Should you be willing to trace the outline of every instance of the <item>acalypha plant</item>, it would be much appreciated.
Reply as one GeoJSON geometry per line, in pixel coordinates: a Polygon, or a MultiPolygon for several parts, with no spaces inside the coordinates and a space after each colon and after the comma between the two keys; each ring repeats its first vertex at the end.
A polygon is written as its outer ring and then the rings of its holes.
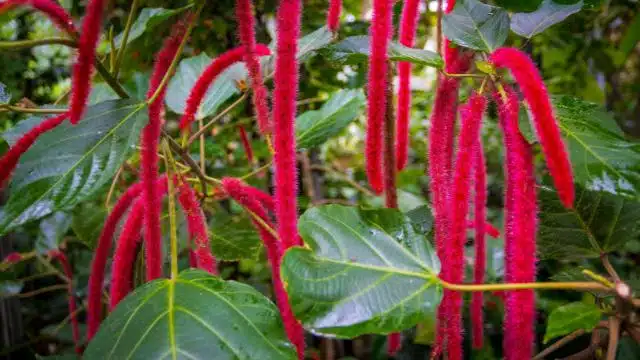
{"type": "MultiPolygon", "coordinates": [[[[90,359],[280,359],[335,359],[333,351],[316,351],[314,345],[324,337],[354,338],[368,334],[385,335],[385,355],[400,358],[408,340],[406,329],[431,325],[434,336],[420,358],[471,359],[486,345],[485,292],[504,304],[501,355],[508,360],[540,359],[589,331],[598,334],[586,350],[570,359],[614,359],[620,338],[640,340],[639,299],[611,265],[604,251],[600,257],[607,274],[584,270],[585,281],[536,282],[541,185],[561,204],[555,211],[578,212],[571,157],[554,106],[538,67],[527,52],[492,41],[493,16],[506,15],[506,11],[474,0],[438,2],[438,53],[414,48],[422,10],[420,0],[373,0],[366,47],[327,51],[360,52],[366,56],[364,172],[369,185],[355,184],[373,197],[382,196],[384,209],[359,208],[355,206],[306,204],[307,211],[299,218],[299,177],[305,184],[312,171],[326,171],[326,167],[310,164],[306,149],[297,145],[301,137],[297,120],[302,53],[312,40],[301,41],[303,0],[278,0],[275,18],[275,42],[271,45],[256,42],[256,16],[252,0],[236,0],[234,12],[237,32],[235,48],[219,54],[201,69],[187,89],[176,135],[167,130],[167,124],[176,120],[166,108],[169,84],[188,47],[194,28],[206,20],[203,15],[212,2],[196,1],[183,8],[154,56],[145,98],[134,106],[146,115],[133,151],[122,159],[135,158],[131,171],[138,179],[126,182],[101,225],[89,271],[85,303],[78,307],[71,260],[63,247],[45,252],[13,252],[0,265],[3,272],[31,259],[58,261],[68,282],[69,317],[77,355],[90,359]],[[203,125],[200,109],[211,97],[210,90],[236,65],[244,66],[245,76],[234,84],[243,95],[211,122],[221,118],[251,94],[250,121],[232,122],[253,172],[241,177],[232,171],[217,179],[208,173],[204,143],[209,125],[203,125]],[[214,256],[219,234],[211,234],[211,201],[239,208],[250,220],[261,241],[271,273],[274,305],[256,290],[228,279],[225,261],[214,256]],[[398,173],[412,164],[411,133],[412,106],[425,106],[412,97],[411,78],[417,64],[436,67],[437,77],[425,127],[429,206],[413,210],[432,217],[432,226],[419,228],[407,220],[397,187],[398,173]],[[591,325],[567,317],[565,337],[544,350],[538,349],[536,291],[565,290],[595,295],[604,309],[591,325]],[[496,228],[488,218],[488,161],[503,164],[503,229],[496,228]],[[504,238],[504,282],[487,284],[487,236],[504,238]],[[501,139],[502,159],[490,159],[482,128],[493,125],[490,119],[495,119],[496,139],[501,139]],[[270,187],[262,189],[249,184],[252,177],[264,177],[271,168],[270,187]],[[178,239],[177,208],[181,209],[186,239],[178,239]],[[477,33],[489,46],[477,46],[464,38],[477,33]],[[522,109],[526,109],[533,131],[525,133],[522,109]],[[198,160],[191,155],[193,141],[202,142],[198,160]],[[142,277],[136,267],[140,253],[143,265],[142,277]],[[82,337],[80,322],[86,319],[86,334],[82,337]],[[186,244],[182,266],[180,244],[186,244]],[[179,271],[180,266],[200,269],[179,271]]],[[[4,0],[0,5],[0,14],[29,9],[46,15],[75,49],[67,108],[40,108],[6,107],[13,112],[54,113],[17,137],[0,160],[0,182],[6,187],[39,142],[62,127],[72,130],[96,119],[88,105],[96,71],[122,100],[131,96],[120,83],[118,72],[139,4],[134,0],[119,50],[111,48],[112,66],[106,68],[98,51],[109,1],[88,0],[78,29],[72,16],[55,0],[4,0]]],[[[326,15],[327,49],[341,40],[342,0],[329,0],[326,15]]],[[[309,131],[320,133],[333,125],[326,123],[309,131]]],[[[69,196],[55,187],[53,198],[69,196]]]]}

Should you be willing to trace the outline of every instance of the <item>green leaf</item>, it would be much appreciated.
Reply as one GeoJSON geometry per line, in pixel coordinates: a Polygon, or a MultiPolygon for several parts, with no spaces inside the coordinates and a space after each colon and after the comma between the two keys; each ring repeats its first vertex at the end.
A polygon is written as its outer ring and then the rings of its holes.
{"type": "Polygon", "coordinates": [[[256,259],[262,247],[262,243],[257,231],[246,214],[239,216],[229,216],[225,217],[221,214],[217,214],[212,217],[210,228],[210,235],[212,251],[218,260],[233,261],[244,259],[256,259]]]}
{"type": "Polygon", "coordinates": [[[307,111],[296,118],[296,134],[298,147],[302,149],[315,147],[321,145],[330,138],[336,135],[345,128],[360,114],[365,102],[365,98],[362,90],[341,90],[332,94],[319,110],[307,111]]]}
{"type": "Polygon", "coordinates": [[[586,258],[597,258],[602,253],[610,252],[620,248],[627,241],[640,235],[640,202],[602,192],[588,191],[580,187],[576,188],[575,209],[569,210],[562,206],[555,191],[542,187],[539,192],[540,206],[540,220],[538,232],[539,251],[542,258],[571,259],[580,260],[586,258]]]}
{"type": "Polygon", "coordinates": [[[530,38],[540,33],[549,27],[562,21],[571,15],[581,10],[583,5],[582,1],[572,4],[565,5],[563,4],[558,4],[551,0],[544,0],[540,7],[536,11],[528,13],[517,13],[512,15],[511,20],[511,29],[517,34],[525,37],[530,38]]]}
{"type": "Polygon", "coordinates": [[[39,253],[43,254],[53,250],[58,249],[59,246],[71,225],[71,217],[66,212],[58,211],[43,219],[39,225],[40,231],[35,244],[35,250],[39,253]]]}
{"type": "Polygon", "coordinates": [[[592,330],[599,322],[602,314],[599,308],[594,304],[590,304],[582,302],[573,302],[557,308],[550,313],[544,338],[544,344],[556,337],[567,335],[577,330],[582,329],[588,332],[592,330]]]}
{"type": "Polygon", "coordinates": [[[543,0],[494,0],[496,5],[505,9],[509,11],[518,12],[530,12],[536,10],[539,6],[543,0]]]}
{"type": "Polygon", "coordinates": [[[317,51],[321,49],[330,44],[333,38],[333,33],[325,26],[318,29],[313,32],[306,35],[299,39],[298,46],[297,57],[300,62],[305,61],[317,51]]]}
{"type": "MultiPolygon", "coordinates": [[[[185,10],[187,7],[177,9],[151,8],[143,8],[131,28],[128,36],[127,43],[128,44],[154,28],[171,17],[185,10]]],[[[124,37],[124,33],[120,33],[114,39],[115,48],[121,48],[124,37]]],[[[110,47],[107,52],[107,53],[111,51],[110,47]]]]}
{"type": "MultiPolygon", "coordinates": [[[[350,64],[362,62],[366,62],[370,54],[370,36],[355,36],[349,37],[334,45],[328,47],[321,52],[333,61],[350,64]]],[[[388,55],[390,60],[395,61],[405,61],[420,65],[424,65],[440,69],[444,66],[443,60],[437,53],[427,50],[411,48],[396,42],[389,43],[388,55]]]]}
{"type": "Polygon", "coordinates": [[[104,206],[97,206],[91,202],[87,204],[83,204],[74,209],[71,220],[71,228],[77,238],[91,249],[95,249],[96,244],[103,227],[104,222],[107,216],[107,212],[104,206]]]}
{"type": "Polygon", "coordinates": [[[461,46],[481,51],[490,52],[503,45],[508,35],[510,22],[508,14],[505,10],[494,6],[487,5],[477,0],[465,0],[463,1],[458,1],[452,12],[443,16],[443,34],[451,41],[461,46]]]}
{"type": "Polygon", "coordinates": [[[300,217],[299,230],[308,247],[292,247],[285,255],[281,270],[296,317],[312,332],[326,335],[351,338],[364,334],[376,333],[381,334],[402,330],[413,326],[429,317],[433,318],[443,293],[437,277],[440,264],[429,242],[423,234],[415,229],[410,220],[396,209],[365,210],[337,205],[328,205],[309,209],[300,217]]]}
{"type": "Polygon", "coordinates": [[[86,350],[84,356],[88,359],[161,359],[165,358],[200,359],[297,359],[295,351],[287,339],[276,306],[250,286],[232,281],[225,281],[199,270],[183,271],[176,279],[162,279],[145,284],[123,300],[102,324],[99,331],[86,350]]]}
{"type": "Polygon", "coordinates": [[[624,35],[620,41],[619,47],[624,55],[623,59],[626,59],[636,46],[636,45],[640,40],[640,12],[636,14],[636,15],[627,29],[624,35]]]}
{"type": "Polygon", "coordinates": [[[140,131],[146,121],[144,106],[129,100],[109,101],[89,107],[83,119],[75,127],[66,121],[53,130],[42,135],[30,149],[22,156],[11,181],[9,191],[10,197],[0,213],[0,234],[31,220],[39,219],[56,211],[70,208],[92,196],[110,182],[115,173],[127,157],[134,149],[139,137],[140,131]]]}

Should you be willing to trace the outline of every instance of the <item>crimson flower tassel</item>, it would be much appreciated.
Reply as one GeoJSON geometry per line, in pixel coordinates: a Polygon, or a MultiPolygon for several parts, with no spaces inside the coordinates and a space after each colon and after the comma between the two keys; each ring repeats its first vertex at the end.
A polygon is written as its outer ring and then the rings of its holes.
{"type": "Polygon", "coordinates": [[[57,260],[61,265],[69,283],[68,290],[68,305],[71,327],[72,325],[72,334],[75,344],[75,350],[78,355],[81,355],[83,351],[80,338],[80,331],[77,316],[77,306],[73,289],[73,270],[65,254],[58,250],[53,250],[48,253],[52,258],[57,260]]]}
{"type": "Polygon", "coordinates": [[[281,314],[287,335],[290,340],[298,350],[298,355],[300,359],[304,359],[304,330],[294,316],[288,300],[288,295],[284,287],[280,274],[281,262],[284,251],[284,244],[277,239],[265,225],[271,225],[271,230],[273,228],[265,210],[264,206],[257,198],[253,196],[257,189],[243,184],[240,180],[233,178],[223,178],[222,183],[225,192],[247,210],[251,212],[261,220],[252,219],[267,250],[267,255],[272,267],[272,278],[277,305],[281,314]]]}
{"type": "MultiPolygon", "coordinates": [[[[398,93],[397,123],[396,138],[396,161],[397,169],[401,170],[406,166],[409,140],[409,132],[411,101],[411,94],[410,83],[412,66],[410,62],[398,62],[398,69],[399,84],[398,93]]],[[[413,48],[419,12],[418,11],[420,0],[406,0],[403,6],[399,36],[401,44],[413,48]]]]}
{"type": "Polygon", "coordinates": [[[69,107],[70,122],[75,125],[79,122],[83,115],[91,89],[91,78],[93,74],[93,69],[96,56],[96,49],[102,24],[102,20],[104,9],[106,4],[106,0],[89,0],[85,11],[85,15],[82,24],[81,34],[79,39],[77,56],[72,71],[72,80],[71,97],[69,107]]]}
{"type": "Polygon", "coordinates": [[[330,0],[327,18],[327,28],[333,33],[337,32],[340,24],[339,23],[342,5],[342,0],[330,0]]]}
{"type": "Polygon", "coordinates": [[[61,30],[73,35],[77,34],[77,30],[69,13],[54,0],[8,0],[0,4],[0,14],[16,6],[29,6],[43,13],[61,30]]]}
{"type": "MultiPolygon", "coordinates": [[[[475,176],[474,189],[474,216],[475,238],[474,242],[475,248],[474,279],[474,283],[481,284],[484,282],[484,278],[486,265],[486,245],[485,243],[488,223],[486,223],[486,207],[487,193],[485,156],[481,141],[477,140],[473,168],[475,176]]],[[[470,307],[472,328],[472,346],[476,349],[482,349],[484,340],[483,292],[473,293],[470,307]]]]}
{"type": "MultiPolygon", "coordinates": [[[[197,80],[190,93],[186,101],[185,109],[179,125],[182,130],[187,129],[191,123],[195,118],[195,115],[209,87],[215,80],[219,74],[227,68],[235,63],[243,60],[246,52],[245,48],[241,46],[228,51],[219,56],[210,63],[197,80]]],[[[260,56],[270,55],[270,49],[264,45],[258,44],[255,47],[255,55],[260,56]]]]}
{"type": "MultiPolygon", "coordinates": [[[[278,225],[278,237],[286,249],[292,246],[301,244],[297,230],[297,193],[298,189],[297,178],[295,129],[296,103],[298,87],[298,63],[297,59],[298,39],[300,35],[301,0],[280,0],[277,12],[277,21],[276,58],[274,84],[274,130],[274,148],[276,217],[278,225]]],[[[304,357],[304,343],[296,344],[299,357],[304,357]]]]}
{"type": "MultiPolygon", "coordinates": [[[[483,227],[484,229],[485,234],[493,238],[498,238],[500,235],[500,230],[498,229],[490,223],[489,222],[485,222],[483,227]]],[[[476,229],[476,225],[475,221],[468,221],[467,224],[467,228],[474,229],[476,229]]]]}
{"type": "MultiPolygon", "coordinates": [[[[112,275],[110,293],[110,310],[114,309],[120,301],[130,293],[132,289],[132,275],[133,267],[131,266],[135,261],[136,250],[139,244],[140,234],[140,229],[142,228],[145,208],[145,199],[142,197],[138,197],[129,212],[116,244],[112,268],[112,275]]],[[[167,176],[163,176],[156,181],[154,185],[160,197],[164,196],[168,190],[167,176]]]]}
{"type": "MultiPolygon", "coordinates": [[[[535,237],[537,225],[536,213],[537,208],[532,148],[519,131],[518,122],[519,104],[517,96],[511,89],[506,87],[506,100],[499,93],[493,94],[498,106],[500,122],[504,135],[504,142],[506,157],[506,169],[505,242],[505,281],[510,282],[534,282],[536,270],[536,242],[535,237]]],[[[535,317],[535,295],[532,289],[507,292],[505,301],[504,348],[505,359],[511,360],[531,358],[535,341],[534,325],[535,317]]]]}
{"type": "Polygon", "coordinates": [[[57,116],[46,119],[19,138],[13,146],[0,159],[0,186],[10,176],[18,163],[19,159],[33,144],[39,136],[53,129],[63,122],[68,116],[67,112],[57,116]]]}
{"type": "MultiPolygon", "coordinates": [[[[143,128],[142,135],[141,165],[142,163],[141,181],[143,185],[143,196],[145,200],[144,219],[144,232],[146,256],[146,275],[148,282],[162,276],[162,255],[160,217],[160,199],[155,182],[158,177],[158,145],[163,121],[162,116],[163,104],[167,86],[163,86],[158,95],[148,107],[148,124],[143,128]]],[[[153,96],[160,85],[164,76],[169,69],[171,63],[178,50],[183,37],[186,31],[186,23],[180,20],[172,29],[172,33],[164,42],[163,47],[157,55],[150,81],[147,97],[149,99],[153,96]]]]}
{"type": "Polygon", "coordinates": [[[246,156],[249,163],[252,164],[254,163],[253,149],[252,148],[250,140],[244,126],[240,125],[239,124],[238,129],[239,133],[242,144],[245,151],[246,156]]]}
{"type": "MultiPolygon", "coordinates": [[[[474,151],[479,140],[481,121],[486,108],[486,99],[481,95],[473,94],[466,105],[461,109],[462,124],[458,140],[458,148],[455,163],[455,171],[453,176],[451,197],[449,201],[449,207],[451,214],[451,238],[445,249],[443,263],[446,269],[443,274],[445,280],[454,283],[462,283],[464,279],[464,248],[466,237],[466,220],[468,215],[470,194],[471,174],[474,151]]],[[[462,294],[454,291],[445,291],[445,298],[449,298],[446,319],[447,324],[446,333],[448,358],[454,360],[463,358],[462,349],[462,294]]]]}
{"type": "Polygon", "coordinates": [[[515,48],[499,48],[490,57],[490,61],[497,67],[508,68],[523,92],[525,99],[528,102],[533,119],[534,127],[539,138],[552,177],[562,202],[566,208],[573,208],[575,194],[571,164],[550,102],[546,87],[537,68],[527,54],[515,48]]]}
{"type": "Polygon", "coordinates": [[[195,193],[188,183],[184,182],[179,186],[179,195],[178,199],[186,216],[187,226],[189,234],[195,248],[194,252],[196,257],[197,267],[213,274],[218,274],[216,260],[212,253],[208,235],[206,220],[195,193]]]}
{"type": "Polygon", "coordinates": [[[367,97],[368,101],[367,112],[367,126],[365,138],[366,172],[370,184],[375,194],[381,194],[383,190],[383,166],[382,151],[384,139],[384,125],[387,99],[386,94],[388,86],[388,46],[392,25],[392,0],[373,0],[373,14],[370,31],[371,35],[368,77],[367,97]]]}

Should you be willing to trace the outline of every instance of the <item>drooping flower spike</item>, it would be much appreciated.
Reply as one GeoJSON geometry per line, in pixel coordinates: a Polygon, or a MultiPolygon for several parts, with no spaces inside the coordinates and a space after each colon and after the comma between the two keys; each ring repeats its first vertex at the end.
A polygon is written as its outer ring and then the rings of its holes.
{"type": "Polygon", "coordinates": [[[0,188],[5,180],[10,177],[10,176],[17,165],[20,158],[33,144],[39,136],[53,129],[63,122],[68,117],[68,113],[64,113],[57,116],[46,119],[19,138],[15,143],[0,159],[0,188]]]}
{"type": "Polygon", "coordinates": [[[193,251],[195,255],[197,267],[212,274],[218,274],[216,258],[212,255],[208,234],[208,228],[205,216],[201,208],[195,193],[187,182],[182,182],[178,188],[179,193],[178,200],[185,214],[189,236],[192,241],[193,251]]]}
{"type": "Polygon", "coordinates": [[[339,28],[339,23],[342,5],[342,0],[330,0],[330,2],[327,17],[327,28],[332,32],[337,32],[339,28]]]}
{"type": "Polygon", "coordinates": [[[238,31],[241,44],[244,48],[244,60],[251,82],[251,86],[253,94],[252,98],[258,125],[262,134],[266,134],[271,132],[271,125],[269,116],[268,97],[268,93],[266,87],[264,86],[260,63],[258,59],[259,54],[256,52],[255,23],[252,11],[251,0],[236,0],[236,16],[238,24],[238,31]]]}
{"type": "Polygon", "coordinates": [[[248,161],[251,164],[255,163],[254,162],[253,150],[247,133],[244,127],[245,126],[239,125],[238,128],[239,135],[248,161]]]}
{"type": "MultiPolygon", "coordinates": [[[[209,87],[215,80],[219,74],[230,66],[237,62],[243,61],[245,54],[245,48],[241,46],[228,51],[219,56],[210,63],[197,80],[195,84],[192,88],[186,101],[184,113],[180,121],[180,128],[184,130],[187,129],[195,118],[196,113],[209,87]]],[[[258,44],[255,47],[255,55],[260,56],[270,55],[270,51],[268,47],[264,45],[258,44]]]]}
{"type": "Polygon", "coordinates": [[[392,23],[392,0],[373,0],[373,12],[370,30],[371,35],[369,65],[367,79],[367,124],[365,140],[366,174],[372,189],[377,195],[383,192],[383,166],[382,151],[384,139],[384,124],[386,108],[386,93],[388,86],[388,45],[391,33],[392,23]]]}
{"type": "Polygon", "coordinates": [[[573,208],[575,194],[572,169],[565,145],[562,139],[558,124],[554,114],[546,87],[537,68],[527,54],[515,48],[499,48],[490,57],[490,61],[497,67],[503,67],[509,69],[521,89],[528,104],[533,118],[533,124],[541,144],[552,177],[562,202],[566,208],[573,208]]]}
{"type": "Polygon", "coordinates": [[[80,338],[80,331],[77,316],[77,306],[73,286],[73,270],[65,254],[58,250],[53,250],[49,252],[49,256],[53,259],[57,260],[61,265],[69,283],[68,290],[68,306],[71,326],[72,328],[72,335],[75,345],[75,352],[80,355],[82,354],[83,350],[80,338]]]}
{"type": "Polygon", "coordinates": [[[274,107],[273,111],[274,129],[273,139],[274,151],[276,215],[278,226],[278,237],[286,248],[300,244],[297,228],[297,194],[298,186],[297,182],[296,149],[295,129],[296,103],[298,88],[298,63],[297,59],[298,39],[300,35],[300,26],[302,5],[300,0],[281,0],[278,5],[276,26],[277,30],[274,84],[274,107]]]}
{"type": "MultiPolygon", "coordinates": [[[[411,100],[411,94],[410,83],[412,66],[410,62],[398,62],[398,76],[399,80],[398,89],[397,123],[396,138],[396,161],[397,169],[401,170],[406,166],[408,149],[411,100]]],[[[406,0],[403,6],[399,36],[400,43],[409,47],[413,47],[418,17],[419,14],[418,9],[420,2],[419,0],[406,0]]]]}
{"type": "MultiPolygon", "coordinates": [[[[518,125],[519,102],[517,96],[511,88],[506,87],[506,99],[499,93],[493,94],[498,107],[498,114],[504,138],[506,164],[505,239],[505,281],[510,282],[535,282],[536,264],[536,232],[537,224],[536,213],[537,209],[533,157],[531,146],[521,134],[518,125]]],[[[534,325],[535,317],[535,294],[532,290],[507,291],[505,300],[504,341],[504,353],[507,360],[531,358],[535,339],[534,325]]]]}
{"type": "Polygon", "coordinates": [[[297,350],[299,359],[304,359],[304,330],[295,318],[291,309],[288,299],[288,295],[284,287],[280,274],[281,262],[285,247],[283,243],[274,237],[272,233],[263,225],[266,224],[273,227],[266,213],[264,206],[254,195],[257,189],[243,184],[240,180],[233,178],[223,178],[222,183],[224,191],[237,202],[246,209],[262,220],[262,222],[252,219],[267,250],[267,255],[272,267],[272,278],[277,305],[281,314],[288,338],[293,343],[297,350]]]}
{"type": "Polygon", "coordinates": [[[69,106],[69,116],[71,124],[77,124],[82,117],[84,113],[91,90],[91,79],[93,74],[97,43],[101,32],[103,14],[106,3],[106,0],[89,0],[86,8],[81,30],[78,46],[78,50],[75,62],[72,69],[72,79],[71,96],[69,106]]]}
{"type": "MultiPolygon", "coordinates": [[[[500,230],[498,229],[490,223],[489,222],[485,222],[484,226],[484,230],[485,234],[493,238],[498,238],[500,235],[500,230]]],[[[476,227],[475,221],[468,221],[467,223],[467,227],[471,229],[475,229],[476,227]]]]}
{"type": "MultiPolygon", "coordinates": [[[[486,242],[487,225],[491,225],[486,222],[486,203],[487,197],[486,168],[484,151],[480,137],[475,145],[475,152],[473,168],[474,174],[474,221],[475,237],[474,241],[475,253],[475,258],[473,274],[473,279],[475,284],[483,284],[484,278],[486,267],[486,242]]],[[[473,349],[482,349],[484,342],[484,327],[483,304],[484,299],[482,291],[473,293],[470,307],[472,330],[471,332],[473,349]]]]}
{"type": "MultiPolygon", "coordinates": [[[[146,259],[146,275],[148,282],[162,276],[162,256],[160,214],[161,202],[155,182],[158,177],[158,145],[163,121],[162,114],[164,99],[166,91],[165,85],[158,95],[148,107],[149,123],[142,129],[141,152],[141,162],[142,166],[141,179],[143,186],[143,195],[145,203],[144,210],[144,232],[146,259]]],[[[165,40],[162,48],[157,55],[150,81],[149,89],[147,93],[147,98],[151,98],[161,84],[162,80],[169,69],[171,63],[179,48],[186,31],[186,21],[180,21],[173,26],[170,36],[165,40]]],[[[191,14],[187,14],[186,19],[190,18],[191,14]]]]}
{"type": "MultiPolygon", "coordinates": [[[[450,226],[451,237],[446,246],[442,262],[444,267],[443,275],[445,280],[454,283],[462,283],[464,279],[464,248],[466,240],[466,220],[468,215],[470,195],[471,175],[474,162],[474,153],[479,141],[481,121],[486,108],[487,100],[482,96],[474,93],[461,109],[462,122],[458,142],[452,186],[451,198],[449,200],[449,207],[451,214],[450,226]]],[[[449,298],[446,316],[447,325],[446,339],[448,360],[463,359],[462,348],[462,294],[454,291],[445,291],[445,298],[449,298]]]]}
{"type": "Polygon", "coordinates": [[[14,7],[21,6],[28,6],[41,12],[47,16],[59,29],[73,35],[77,34],[77,30],[74,25],[71,15],[61,6],[55,0],[6,0],[0,4],[0,14],[14,7]]]}

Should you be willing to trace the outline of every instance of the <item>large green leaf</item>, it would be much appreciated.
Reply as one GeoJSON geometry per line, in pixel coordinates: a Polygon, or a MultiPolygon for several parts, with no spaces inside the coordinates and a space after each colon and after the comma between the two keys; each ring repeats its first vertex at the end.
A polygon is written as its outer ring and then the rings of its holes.
{"type": "Polygon", "coordinates": [[[52,250],[58,249],[59,245],[63,240],[71,225],[71,216],[64,212],[58,211],[43,219],[39,224],[40,232],[37,237],[35,245],[35,249],[39,254],[47,253],[52,250]]]}
{"type": "Polygon", "coordinates": [[[494,0],[495,4],[509,11],[516,12],[529,12],[534,11],[538,8],[542,1],[543,0],[494,0]]]}
{"type": "MultiPolygon", "coordinates": [[[[213,59],[203,53],[197,56],[185,59],[180,62],[176,73],[172,78],[167,89],[166,104],[174,113],[183,114],[187,97],[198,78],[213,59]]],[[[215,114],[219,107],[233,96],[240,93],[236,85],[236,81],[246,81],[247,73],[244,63],[238,63],[231,66],[221,73],[209,88],[196,114],[196,118],[200,119],[215,114]]],[[[297,58],[303,60],[309,56],[315,51],[325,46],[330,42],[332,37],[331,33],[325,26],[299,39],[297,58]]],[[[273,56],[263,56],[261,60],[263,72],[269,74],[273,66],[273,56]]]]}
{"type": "Polygon", "coordinates": [[[266,298],[250,286],[232,281],[226,281],[199,270],[188,270],[180,274],[177,278],[157,280],[146,284],[124,299],[108,317],[93,340],[89,344],[84,357],[88,359],[221,359],[296,359],[295,351],[286,338],[277,308],[266,298]]]}
{"type": "Polygon", "coordinates": [[[627,241],[640,235],[640,202],[602,192],[588,191],[578,187],[576,193],[575,209],[569,210],[564,208],[554,191],[544,187],[539,190],[539,196],[541,207],[538,240],[540,245],[539,250],[542,258],[574,259],[578,260],[590,257],[599,257],[601,253],[606,253],[618,249],[627,241]]]}
{"type": "Polygon", "coordinates": [[[0,234],[28,221],[44,217],[58,210],[67,209],[92,196],[111,180],[117,170],[132,151],[138,140],[140,131],[146,120],[144,106],[129,100],[116,100],[103,103],[89,107],[83,119],[75,126],[65,122],[39,138],[33,146],[22,156],[11,181],[9,191],[10,197],[0,213],[0,234]]]}
{"type": "Polygon", "coordinates": [[[549,27],[564,20],[569,16],[581,10],[583,5],[582,1],[572,4],[560,4],[556,3],[552,0],[545,0],[536,11],[528,13],[517,13],[512,15],[511,20],[511,29],[519,35],[530,38],[540,33],[549,27]]]}
{"type": "Polygon", "coordinates": [[[582,329],[586,331],[591,331],[598,323],[603,314],[595,304],[590,304],[582,302],[574,302],[558,307],[550,313],[544,338],[545,343],[556,337],[567,335],[577,330],[582,329]]]}
{"type": "MultiPolygon", "coordinates": [[[[611,115],[598,105],[568,96],[553,96],[552,100],[561,131],[567,145],[574,174],[575,182],[584,186],[589,190],[600,191],[636,198],[640,198],[640,143],[626,138],[611,115]]],[[[525,137],[531,142],[537,141],[533,131],[526,111],[521,111],[520,127],[525,137]]]]}
{"type": "Polygon", "coordinates": [[[451,41],[461,46],[482,51],[491,52],[504,44],[509,32],[509,17],[507,12],[503,9],[493,6],[487,5],[477,0],[466,0],[457,2],[455,7],[451,13],[447,14],[443,17],[443,34],[451,41]]]}
{"type": "Polygon", "coordinates": [[[351,123],[360,113],[365,103],[365,98],[362,90],[341,90],[334,93],[323,105],[319,110],[307,111],[296,118],[296,131],[297,143],[299,148],[311,148],[320,145],[337,134],[351,123]]]}
{"type": "Polygon", "coordinates": [[[354,337],[369,333],[386,333],[403,330],[434,316],[435,310],[441,299],[442,290],[437,276],[440,264],[429,242],[422,232],[417,230],[408,218],[395,209],[364,210],[353,207],[328,205],[307,210],[300,218],[299,230],[307,246],[292,248],[285,255],[281,270],[296,317],[312,332],[341,337],[354,337]]]}
{"type": "MultiPolygon", "coordinates": [[[[334,61],[348,63],[366,62],[370,54],[370,37],[365,35],[349,37],[334,45],[330,46],[323,50],[323,54],[334,61]]],[[[396,42],[389,43],[388,53],[389,59],[393,61],[406,61],[416,64],[429,66],[437,68],[442,68],[444,64],[442,59],[437,53],[427,50],[412,48],[403,45],[396,42]]]]}
{"type": "Polygon", "coordinates": [[[239,216],[222,216],[222,214],[217,214],[212,217],[209,229],[210,238],[212,250],[214,254],[219,260],[232,261],[251,258],[255,259],[258,255],[262,247],[262,243],[257,231],[246,214],[239,216]]]}

